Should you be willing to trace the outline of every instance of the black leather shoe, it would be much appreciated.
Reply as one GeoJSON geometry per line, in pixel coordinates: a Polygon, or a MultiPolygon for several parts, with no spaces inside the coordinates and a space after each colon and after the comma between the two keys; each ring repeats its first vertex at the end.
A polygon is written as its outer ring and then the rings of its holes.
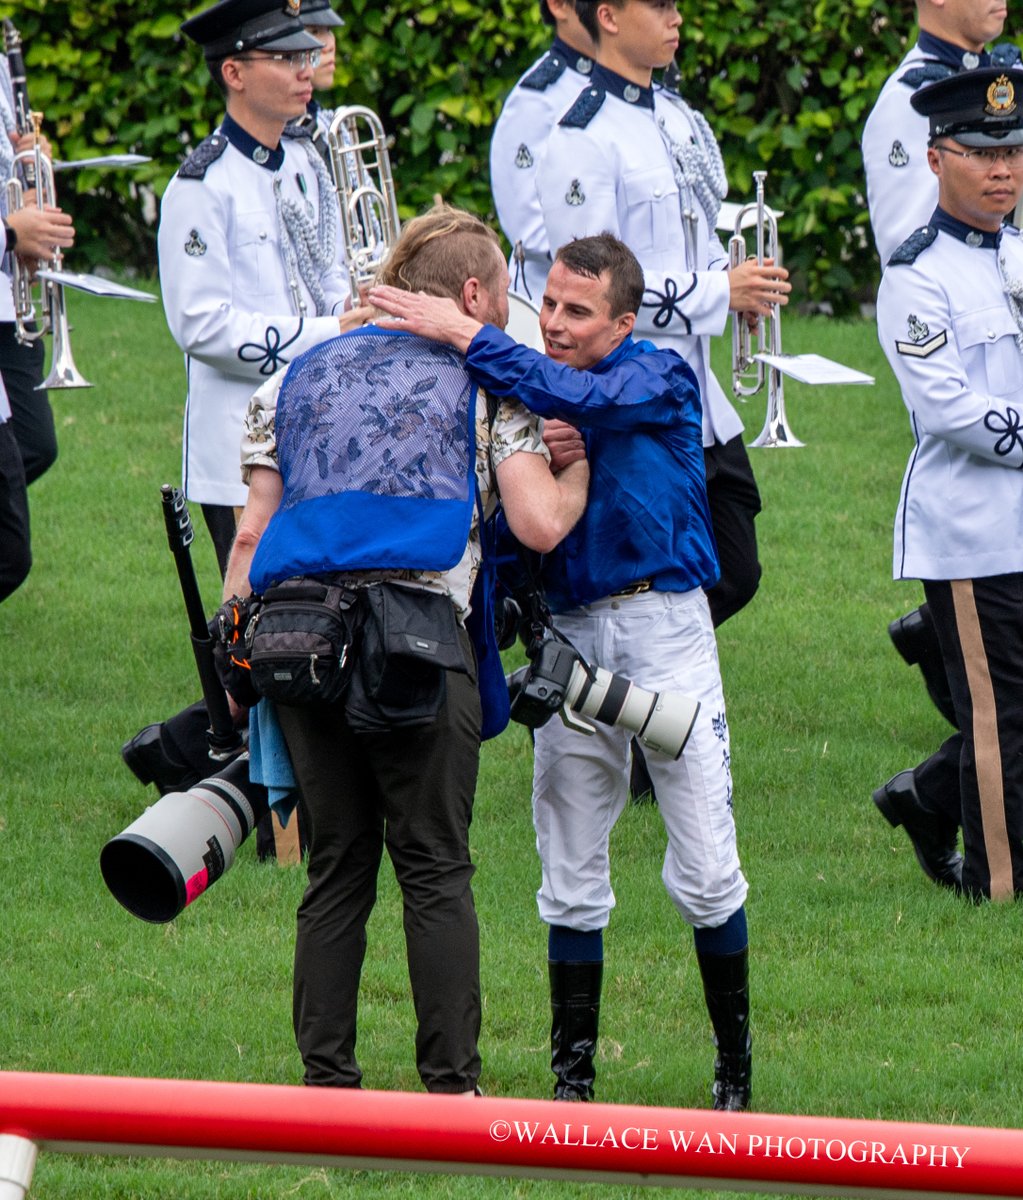
{"type": "Polygon", "coordinates": [[[161,796],[173,791],[185,791],[199,780],[200,776],[190,767],[168,754],[162,736],[162,724],[152,724],[147,726],[121,747],[121,755],[127,766],[143,784],[154,783],[161,796]]]}
{"type": "Polygon", "coordinates": [[[958,728],[951,692],[935,629],[928,608],[924,605],[890,623],[888,629],[889,635],[897,651],[907,664],[918,666],[923,676],[926,688],[934,705],[950,724],[958,728]]]}
{"type": "Polygon", "coordinates": [[[957,826],[924,807],[917,792],[912,770],[904,770],[873,792],[873,800],[882,814],[893,827],[903,826],[910,840],[919,863],[926,875],[937,884],[961,893],[963,859],[957,848],[957,826]]]}

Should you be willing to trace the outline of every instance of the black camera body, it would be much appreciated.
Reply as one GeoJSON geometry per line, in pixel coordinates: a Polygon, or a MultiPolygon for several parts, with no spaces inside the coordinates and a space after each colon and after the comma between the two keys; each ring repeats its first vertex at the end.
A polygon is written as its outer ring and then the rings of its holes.
{"type": "Polygon", "coordinates": [[[580,657],[573,647],[552,638],[541,642],[530,664],[512,673],[507,679],[511,697],[510,718],[533,729],[543,725],[565,705],[567,691],[580,657]]]}

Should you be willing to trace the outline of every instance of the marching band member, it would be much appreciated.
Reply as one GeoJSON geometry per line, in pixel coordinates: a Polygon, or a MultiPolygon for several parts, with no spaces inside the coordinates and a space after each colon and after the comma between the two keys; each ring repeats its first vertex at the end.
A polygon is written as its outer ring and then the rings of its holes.
{"type": "MultiPolygon", "coordinates": [[[[1007,12],[1004,0],[989,0],[981,5],[972,0],[916,0],[919,38],[883,87],[863,130],[862,147],[870,220],[882,268],[902,241],[929,220],[937,200],[937,181],[928,164],[928,121],[911,106],[914,94],[925,84],[980,66],[1018,63],[1020,50],[1010,43],[999,44],[989,53],[984,47],[1002,34],[1007,12]]],[[[928,693],[939,712],[954,726],[956,720],[946,672],[929,606],[925,603],[889,623],[889,635],[899,654],[909,664],[920,668],[928,693]]],[[[959,806],[959,752],[953,748],[947,755],[935,755],[923,770],[925,791],[944,793],[948,807],[959,806]]],[[[912,824],[916,796],[912,772],[902,770],[874,792],[874,801],[887,812],[904,811],[912,824]]],[[[933,863],[927,873],[934,877],[933,863]]]]}
{"type": "MultiPolygon", "coordinates": [[[[182,453],[185,497],[201,504],[223,573],[246,492],[234,464],[249,399],[259,384],[309,348],[361,322],[366,310],[349,308],[348,278],[339,263],[340,220],[332,180],[307,136],[285,136],[285,126],[306,111],[321,44],[300,24],[298,0],[223,0],[183,23],[182,32],[201,46],[212,77],[226,96],[226,117],[183,163],[163,196],[158,242],[161,287],[169,329],[186,356],[187,386],[182,453]]],[[[193,704],[164,723],[147,725],[121,749],[125,762],[143,783],[153,782],[161,792],[186,788],[210,772],[205,733],[208,720],[204,703],[193,704]]]]}
{"type": "Polygon", "coordinates": [[[594,43],[576,15],[574,0],[540,0],[541,19],[556,30],[550,48],[522,75],[504,103],[493,132],[490,150],[491,187],[500,225],[513,250],[508,264],[512,282],[510,289],[538,306],[552,258],[534,180],[552,128],[586,83],[593,68],[594,43]]]}
{"type": "Polygon", "coordinates": [[[24,467],[11,420],[11,408],[0,376],[0,603],[4,600],[24,582],[31,568],[30,525],[24,467]]]}
{"type": "Polygon", "coordinates": [[[329,166],[329,153],[325,139],[335,112],[333,107],[324,106],[316,97],[316,93],[329,93],[333,92],[336,69],[336,47],[335,30],[344,27],[344,21],[333,9],[328,0],[303,0],[300,13],[300,19],[307,32],[317,39],[321,48],[320,60],[313,73],[313,96],[307,104],[305,117],[301,119],[301,124],[309,130],[314,145],[329,166]]]}
{"type": "MultiPolygon", "coordinates": [[[[0,209],[6,232],[0,288],[0,369],[11,410],[9,420],[21,454],[27,485],[42,475],[56,460],[58,449],[53,414],[46,389],[40,388],[45,375],[45,352],[43,340],[38,337],[25,344],[18,340],[12,286],[13,260],[14,254],[29,268],[53,256],[55,246],[65,250],[74,243],[74,230],[71,217],[55,206],[39,206],[31,191],[26,192],[22,209],[10,212],[6,188],[0,188],[0,209]]],[[[20,127],[29,115],[24,111],[19,122],[19,110],[28,107],[23,68],[18,71],[21,94],[17,96],[8,55],[0,55],[0,179],[11,179],[16,155],[33,147],[37,135],[20,127]]],[[[40,149],[49,159],[50,147],[43,137],[40,149]]],[[[21,48],[9,52],[20,64],[21,48]]]]}
{"type": "Polygon", "coordinates": [[[576,13],[596,44],[596,63],[588,85],[552,131],[536,180],[550,245],[559,247],[575,237],[609,231],[620,237],[641,260],[647,288],[636,331],[659,346],[677,350],[692,367],[700,383],[708,493],[721,566],[721,581],[708,593],[715,626],[746,605],[757,589],[760,573],[754,524],[760,497],[742,438],[743,424],[711,372],[710,337],[724,331],[730,312],[768,314],[773,303],[787,303],[787,271],[773,264],[760,265],[752,258],[732,270],[714,227],[727,185],[719,149],[707,122],[678,95],[652,83],[652,72],[673,62],[681,19],[673,0],[576,0],[576,13]]]}
{"type": "MultiPolygon", "coordinates": [[[[300,24],[298,0],[223,0],[182,24],[183,33],[201,46],[212,76],[225,93],[227,114],[218,128],[188,157],[169,184],[162,202],[158,243],[161,286],[168,325],[185,354],[188,380],[184,427],[184,491],[188,499],[201,503],[223,569],[235,529],[234,508],[243,506],[246,495],[231,461],[250,395],[260,383],[305,350],[344,329],[350,290],[336,254],[341,227],[333,187],[321,158],[311,149],[308,138],[283,137],[286,124],[306,112],[321,44],[300,24]]],[[[348,314],[348,324],[360,323],[362,313],[348,314]]]]}
{"type": "Polygon", "coordinates": [[[937,185],[927,161],[928,122],[910,105],[913,95],[923,85],[978,66],[1016,64],[1020,58],[1019,48],[1006,42],[989,53],[984,47],[1003,32],[1007,12],[1005,0],[916,0],[918,39],[885,83],[863,129],[862,147],[870,221],[882,267],[907,236],[929,220],[936,201],[937,185]]]}
{"type": "Polygon", "coordinates": [[[880,341],[902,389],[915,441],[904,476],[895,524],[894,577],[921,580],[938,636],[959,730],[932,759],[954,759],[961,785],[958,793],[931,785],[933,763],[926,762],[875,799],[890,823],[904,826],[924,870],[934,881],[975,898],[1008,899],[1023,892],[1023,479],[1023,440],[1018,412],[1023,411],[1023,245],[1018,229],[1003,220],[1023,194],[1023,71],[997,67],[965,71],[918,90],[911,99],[915,110],[929,119],[928,165],[938,181],[938,203],[929,220],[893,252],[881,281],[877,314],[880,341]],[[963,828],[964,856],[955,847],[959,821],[963,828]]]}

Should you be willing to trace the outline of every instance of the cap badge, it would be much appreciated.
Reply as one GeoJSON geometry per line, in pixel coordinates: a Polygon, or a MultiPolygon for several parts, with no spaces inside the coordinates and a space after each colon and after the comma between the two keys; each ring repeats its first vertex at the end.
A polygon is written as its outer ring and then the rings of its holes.
{"type": "Polygon", "coordinates": [[[298,18],[300,14],[301,4],[301,0],[286,0],[285,9],[288,15],[294,18],[298,18]]]}
{"type": "Polygon", "coordinates": [[[1006,116],[1014,112],[1017,107],[1015,100],[1015,88],[1004,73],[991,83],[986,94],[987,103],[984,111],[988,114],[994,116],[1006,116]]]}

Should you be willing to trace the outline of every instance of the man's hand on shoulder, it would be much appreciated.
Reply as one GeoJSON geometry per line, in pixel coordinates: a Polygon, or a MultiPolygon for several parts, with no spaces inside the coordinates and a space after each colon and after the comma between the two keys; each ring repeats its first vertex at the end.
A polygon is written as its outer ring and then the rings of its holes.
{"type": "Polygon", "coordinates": [[[432,296],[421,292],[415,293],[388,286],[376,286],[371,289],[368,297],[371,304],[387,316],[377,318],[376,323],[382,328],[409,332],[450,345],[465,354],[473,339],[483,326],[480,322],[464,313],[452,299],[432,296]]]}

